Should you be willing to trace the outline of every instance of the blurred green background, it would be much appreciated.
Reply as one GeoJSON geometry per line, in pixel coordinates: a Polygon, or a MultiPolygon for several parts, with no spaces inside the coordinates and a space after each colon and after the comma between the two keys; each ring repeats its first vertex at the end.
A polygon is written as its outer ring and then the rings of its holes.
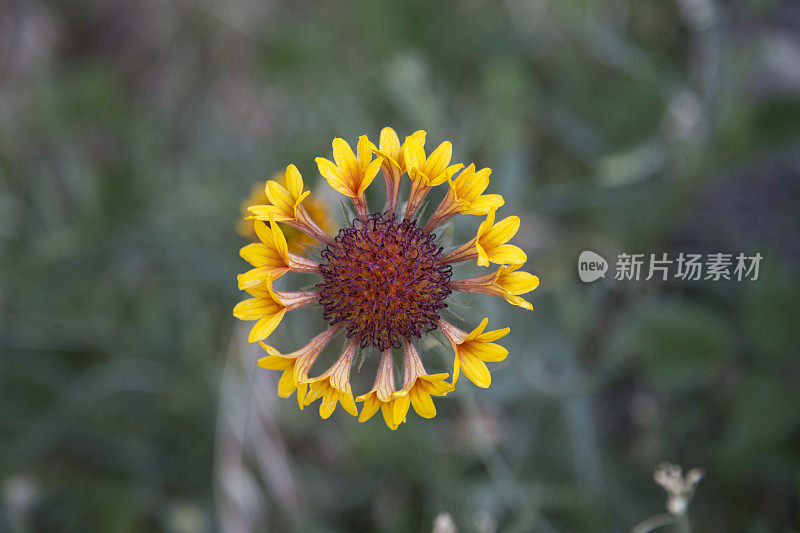
{"type": "MultiPolygon", "coordinates": [[[[800,292],[800,5],[790,0],[688,0],[369,2],[3,0],[0,17],[0,531],[432,531],[566,531],[626,531],[665,512],[665,494],[653,481],[654,466],[663,460],[707,470],[688,509],[694,531],[797,532],[800,471],[800,361],[797,351],[800,292]],[[490,315],[490,327],[511,326],[508,361],[493,365],[493,385],[484,391],[462,380],[431,422],[413,415],[394,433],[377,416],[364,425],[339,410],[329,421],[276,396],[276,374],[255,368],[260,349],[246,344],[247,326],[232,317],[242,240],[235,232],[240,203],[254,183],[293,162],[338,215],[338,201],[316,171],[314,156],[328,156],[332,137],[376,136],[385,124],[404,134],[426,128],[430,146],[452,139],[455,159],[494,168],[491,190],[507,197],[499,216],[519,214],[524,223],[516,239],[542,281],[531,313],[480,296],[458,312],[469,326],[490,315]],[[760,252],[764,257],[757,282],[579,282],[576,257],[592,249],[613,261],[618,253],[760,252]]],[[[294,349],[323,325],[300,314],[283,320],[275,345],[294,349]]],[[[454,224],[455,243],[475,230],[477,217],[454,224]]],[[[441,346],[426,344],[425,360],[441,360],[441,346]]],[[[374,207],[384,191],[380,177],[370,191],[374,207]]]]}

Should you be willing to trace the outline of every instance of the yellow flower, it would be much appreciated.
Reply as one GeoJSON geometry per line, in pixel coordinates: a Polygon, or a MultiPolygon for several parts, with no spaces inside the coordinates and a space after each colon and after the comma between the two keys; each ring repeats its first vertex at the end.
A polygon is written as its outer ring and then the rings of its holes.
{"type": "Polygon", "coordinates": [[[448,141],[443,142],[427,157],[424,150],[425,136],[417,136],[408,138],[403,145],[402,150],[405,168],[412,181],[412,186],[404,217],[409,220],[414,214],[424,198],[432,187],[440,185],[449,180],[463,165],[459,163],[450,165],[452,154],[452,144],[448,141]]]}
{"type": "Polygon", "coordinates": [[[277,221],[289,221],[298,219],[298,209],[303,200],[310,195],[310,191],[305,191],[302,177],[295,164],[289,164],[285,172],[285,186],[277,181],[272,180],[266,181],[265,193],[270,204],[250,206],[249,210],[257,220],[267,220],[271,218],[277,221]]]}
{"type": "Polygon", "coordinates": [[[306,406],[318,399],[322,398],[319,410],[320,418],[327,419],[333,412],[340,401],[343,408],[353,416],[359,416],[354,400],[349,379],[350,372],[355,353],[358,348],[358,340],[351,340],[337,361],[325,372],[320,376],[306,380],[309,385],[309,390],[304,402],[306,406]]]}
{"type": "Polygon", "coordinates": [[[332,147],[335,164],[329,160],[321,157],[315,158],[320,173],[334,189],[344,195],[353,199],[360,216],[365,217],[367,213],[364,192],[380,170],[383,158],[379,157],[373,160],[373,152],[374,146],[365,134],[359,137],[357,145],[357,158],[348,143],[339,137],[333,140],[332,147]]]}
{"type": "Polygon", "coordinates": [[[285,185],[269,182],[264,203],[248,207],[252,218],[263,221],[254,224],[260,241],[242,248],[241,254],[254,268],[239,276],[239,286],[253,297],[235,306],[234,315],[244,320],[257,320],[249,335],[251,343],[268,337],[289,310],[314,302],[330,327],[300,350],[285,355],[262,343],[268,355],[259,361],[261,367],[283,371],[277,388],[280,396],[290,396],[296,389],[301,407],[320,399],[319,415],[327,419],[339,404],[363,423],[380,411],[387,426],[394,431],[404,422],[411,407],[422,417],[431,418],[437,414],[433,396],[445,396],[453,389],[461,371],[481,388],[489,385],[491,378],[485,363],[505,359],[507,351],[493,342],[508,333],[508,328],[486,332],[487,318],[469,334],[443,320],[440,316],[454,290],[499,296],[511,303],[531,310],[532,306],[519,296],[536,288],[539,278],[519,270],[527,258],[522,250],[508,243],[520,227],[519,217],[511,216],[495,224],[495,210],[505,202],[498,194],[485,194],[492,170],[471,165],[453,179],[462,164],[451,164],[452,144],[444,140],[428,157],[425,152],[426,133],[420,129],[400,143],[397,133],[388,126],[381,131],[378,148],[365,136],[359,137],[356,154],[342,138],[333,140],[333,162],[323,158],[315,159],[320,173],[334,189],[350,199],[358,216],[333,237],[311,218],[302,201],[308,200],[298,169],[289,165],[285,185]],[[453,383],[447,383],[448,373],[427,374],[414,343],[435,328],[444,331],[455,352],[453,383]],[[445,255],[432,229],[456,214],[487,215],[471,240],[445,255]],[[349,378],[358,349],[380,352],[380,360],[372,389],[354,399],[349,378]],[[279,221],[322,243],[318,262],[297,257],[275,221],[279,221]],[[309,377],[309,370],[328,341],[341,330],[348,340],[345,350],[331,367],[317,377],[309,377]],[[272,281],[291,271],[318,273],[320,278],[312,292],[277,292],[272,281]],[[386,181],[387,199],[384,210],[369,214],[364,193],[380,168],[386,181]],[[485,275],[452,281],[453,263],[475,259],[481,265],[500,264],[499,270],[485,275]],[[426,221],[417,209],[431,188],[448,182],[449,189],[440,205],[426,221]],[[402,346],[404,359],[403,387],[395,390],[392,351],[402,346]],[[411,191],[402,216],[397,215],[398,194],[403,175],[412,179],[411,191]],[[355,401],[363,403],[360,416],[355,401]]]}
{"type": "MultiPolygon", "coordinates": [[[[384,127],[380,133],[378,149],[373,148],[374,152],[383,158],[381,168],[386,182],[387,190],[387,205],[386,210],[394,212],[397,202],[399,192],[401,177],[406,172],[405,163],[403,155],[403,146],[399,143],[399,138],[395,130],[390,127],[384,127]]],[[[410,136],[405,138],[404,145],[408,143],[410,138],[413,141],[417,140],[424,144],[426,135],[426,131],[418,130],[410,136]]]]}
{"type": "Polygon", "coordinates": [[[331,242],[330,235],[314,220],[306,209],[300,204],[310,195],[310,191],[305,191],[302,177],[295,164],[289,164],[285,172],[284,185],[274,180],[266,181],[265,194],[269,203],[262,205],[252,205],[247,209],[251,214],[249,218],[265,221],[271,220],[284,223],[324,243],[331,242]]]}
{"type": "MultiPolygon", "coordinates": [[[[258,236],[255,229],[256,220],[247,210],[252,206],[266,206],[271,202],[265,193],[266,186],[259,183],[253,185],[250,196],[241,203],[241,210],[243,218],[238,221],[237,228],[238,233],[249,240],[258,241],[258,236]]],[[[302,205],[307,211],[312,221],[324,231],[327,232],[333,229],[333,222],[329,214],[327,207],[311,193],[302,201],[302,205]]],[[[289,225],[284,231],[289,251],[296,254],[305,255],[309,247],[317,243],[314,238],[289,225]]],[[[282,183],[288,192],[285,173],[281,172],[272,176],[272,181],[282,183]]],[[[266,221],[269,217],[269,209],[262,209],[260,213],[267,213],[266,221]]]]}
{"type": "Polygon", "coordinates": [[[527,272],[517,272],[521,264],[503,265],[495,272],[477,277],[451,281],[449,285],[451,289],[458,290],[464,292],[485,294],[502,297],[510,303],[529,310],[533,308],[531,303],[517,295],[528,293],[536,289],[539,284],[539,278],[527,272]]]}
{"type": "Polygon", "coordinates": [[[297,390],[297,398],[299,407],[303,410],[307,387],[308,372],[315,361],[324,348],[340,328],[334,325],[312,339],[306,346],[292,353],[283,354],[274,348],[262,342],[259,343],[269,355],[261,358],[257,361],[258,366],[268,369],[282,371],[278,386],[278,393],[280,397],[288,398],[297,390]]]}
{"type": "Polygon", "coordinates": [[[289,292],[283,292],[273,291],[272,280],[268,276],[260,286],[247,287],[244,290],[254,297],[238,303],[233,310],[233,316],[243,320],[257,320],[249,335],[248,342],[254,342],[266,339],[278,326],[286,312],[299,308],[317,299],[319,294],[315,291],[289,292]]]}
{"type": "Polygon", "coordinates": [[[269,227],[265,223],[256,220],[254,226],[257,236],[261,242],[249,244],[240,250],[240,256],[256,268],[238,276],[239,289],[243,290],[249,287],[256,287],[264,283],[265,278],[277,279],[290,270],[301,272],[319,272],[318,264],[312,261],[296,255],[289,252],[287,243],[280,228],[273,220],[269,227]]]}
{"type": "Polygon", "coordinates": [[[364,403],[363,407],[359,416],[359,422],[364,422],[369,419],[380,409],[385,422],[390,429],[395,430],[401,421],[395,421],[393,413],[394,404],[396,401],[392,396],[395,391],[395,386],[393,372],[393,363],[391,350],[384,350],[382,353],[373,388],[368,392],[357,397],[355,401],[364,403]]]}
{"type": "Polygon", "coordinates": [[[436,409],[432,400],[431,396],[445,396],[454,388],[444,380],[448,377],[448,373],[427,374],[417,351],[412,342],[404,342],[404,388],[394,393],[395,403],[393,410],[393,420],[398,423],[405,420],[410,404],[418,415],[425,418],[433,418],[436,414],[436,409]]]}
{"type": "Polygon", "coordinates": [[[495,224],[495,210],[491,210],[488,214],[486,220],[480,224],[475,238],[445,256],[442,260],[449,263],[477,258],[477,265],[488,267],[490,262],[498,264],[524,264],[527,260],[526,254],[517,246],[506,244],[517,232],[520,226],[520,219],[516,216],[508,217],[495,224]]]}
{"type": "Polygon", "coordinates": [[[486,215],[505,204],[503,197],[498,194],[483,195],[490,182],[491,168],[485,168],[475,173],[475,165],[471,164],[453,180],[448,180],[450,189],[440,204],[431,216],[425,227],[425,232],[430,232],[446,220],[458,214],[477,215],[486,215]]]}
{"type": "Polygon", "coordinates": [[[488,318],[484,318],[480,324],[469,334],[443,320],[439,321],[438,325],[452,346],[455,356],[452,385],[454,386],[459,376],[460,369],[463,368],[464,374],[476,385],[483,388],[488,388],[491,383],[491,376],[484,362],[498,362],[504,360],[508,354],[507,349],[493,342],[508,334],[511,329],[507,327],[499,330],[484,332],[488,322],[488,318]]]}

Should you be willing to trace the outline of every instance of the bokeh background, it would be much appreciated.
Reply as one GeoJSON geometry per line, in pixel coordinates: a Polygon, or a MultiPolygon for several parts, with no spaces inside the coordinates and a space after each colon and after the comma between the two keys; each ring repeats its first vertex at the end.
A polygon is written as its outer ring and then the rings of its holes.
{"type": "MultiPolygon", "coordinates": [[[[1,0],[0,22],[0,531],[432,531],[597,531],[626,531],[665,512],[665,494],[653,481],[653,469],[662,460],[706,470],[688,511],[694,531],[797,532],[800,471],[800,361],[797,348],[800,301],[800,5],[790,0],[554,0],[365,2],[1,0]],[[458,310],[464,327],[490,315],[490,326],[511,325],[508,361],[493,366],[494,383],[485,391],[462,380],[431,422],[412,414],[399,431],[389,432],[378,416],[362,425],[340,411],[327,421],[276,396],[276,375],[254,367],[260,349],[246,345],[247,327],[230,316],[239,296],[234,277],[247,267],[236,252],[244,242],[235,230],[241,201],[253,185],[295,161],[313,190],[339,215],[338,201],[316,171],[314,156],[328,156],[332,137],[376,136],[385,124],[402,135],[426,128],[430,145],[452,139],[455,159],[494,168],[491,190],[508,200],[500,215],[519,214],[524,222],[517,238],[542,281],[531,313],[478,296],[458,310]],[[618,253],[760,252],[764,258],[757,282],[579,282],[576,272],[577,255],[589,248],[613,261],[618,253]]],[[[300,313],[285,320],[273,339],[281,349],[296,348],[322,325],[300,313]]],[[[475,230],[478,218],[453,225],[454,243],[475,230]]],[[[445,362],[440,343],[426,343],[425,360],[445,362]]],[[[382,178],[370,190],[373,206],[381,202],[382,178]]]]}

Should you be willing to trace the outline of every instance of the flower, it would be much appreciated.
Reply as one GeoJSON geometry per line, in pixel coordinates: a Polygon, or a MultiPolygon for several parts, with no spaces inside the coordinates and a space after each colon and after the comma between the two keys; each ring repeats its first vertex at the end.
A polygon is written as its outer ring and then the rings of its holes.
{"type": "Polygon", "coordinates": [[[537,288],[538,277],[519,270],[528,258],[521,249],[508,243],[520,227],[519,217],[511,216],[495,223],[496,210],[505,203],[498,194],[483,194],[488,187],[491,170],[470,164],[453,180],[463,165],[451,162],[453,145],[446,140],[428,155],[423,150],[427,135],[422,129],[406,137],[402,144],[392,127],[381,130],[378,148],[364,135],[359,137],[355,153],[344,139],[333,140],[333,161],[316,157],[317,168],[330,186],[351,200],[357,216],[333,237],[311,218],[303,204],[309,199],[298,168],[289,164],[283,185],[272,179],[265,186],[265,202],[248,207],[258,241],[242,248],[240,255],[253,267],[238,277],[239,287],[252,296],[234,306],[234,317],[256,321],[249,334],[250,343],[267,339],[289,311],[314,303],[330,326],[299,350],[285,354],[262,342],[266,355],[259,360],[260,367],[281,371],[277,394],[286,398],[296,391],[301,408],[320,399],[319,416],[329,418],[340,403],[345,411],[365,423],[380,410],[386,426],[395,431],[406,420],[410,408],[423,418],[436,417],[435,397],[444,397],[454,388],[461,371],[476,385],[487,388],[492,380],[485,362],[503,361],[509,351],[493,342],[508,334],[509,328],[487,331],[488,318],[468,334],[443,318],[452,291],[496,295],[513,304],[530,310],[533,306],[518,296],[537,288]],[[428,373],[415,343],[433,331],[440,330],[455,351],[451,382],[447,372],[428,373]],[[433,231],[445,220],[459,214],[486,215],[472,240],[445,253],[433,231]],[[367,357],[374,351],[381,353],[372,389],[354,398],[349,377],[357,354],[367,357]],[[320,242],[313,260],[292,253],[280,224],[293,228],[320,242]],[[320,278],[312,290],[294,292],[276,291],[273,284],[289,277],[288,272],[316,273],[320,278]],[[380,169],[386,181],[387,199],[384,210],[369,213],[365,193],[380,169]],[[330,367],[314,376],[314,366],[323,349],[341,332],[346,339],[343,351],[330,367]],[[431,188],[446,184],[449,191],[428,220],[421,220],[417,209],[431,188]],[[474,259],[479,266],[500,265],[494,272],[452,281],[453,264],[474,259]],[[411,179],[411,191],[402,216],[397,213],[399,189],[404,175],[411,179]],[[401,350],[404,368],[402,387],[398,389],[394,374],[395,355],[401,350]]]}
{"type": "Polygon", "coordinates": [[[335,190],[348,197],[352,198],[360,217],[364,218],[367,214],[367,209],[364,193],[377,174],[382,165],[382,156],[372,160],[374,146],[364,134],[358,140],[356,157],[348,143],[339,137],[332,141],[333,156],[336,164],[320,156],[315,159],[320,173],[335,190]]]}
{"type": "Polygon", "coordinates": [[[445,256],[442,260],[449,263],[468,260],[477,258],[477,265],[488,267],[490,262],[498,264],[524,264],[527,260],[527,256],[519,247],[506,244],[517,232],[520,226],[520,219],[516,216],[508,217],[495,224],[495,212],[493,208],[487,215],[486,220],[480,224],[475,238],[445,256]]]}
{"type": "Polygon", "coordinates": [[[404,342],[404,387],[393,394],[395,401],[393,412],[394,421],[404,421],[411,404],[418,415],[428,419],[436,416],[436,409],[431,396],[446,396],[454,387],[446,382],[447,373],[427,374],[418,352],[412,342],[404,342]]]}
{"type": "Polygon", "coordinates": [[[283,371],[278,386],[278,393],[280,397],[289,397],[297,390],[298,405],[303,410],[307,387],[308,371],[324,348],[338,331],[339,327],[331,327],[315,337],[305,346],[299,350],[288,354],[283,354],[271,346],[260,341],[261,346],[269,355],[261,358],[256,362],[261,368],[283,371]]]}
{"type": "MultiPolygon", "coordinates": [[[[248,209],[252,206],[269,204],[269,199],[266,194],[264,184],[257,183],[252,186],[250,195],[242,202],[241,207],[242,218],[237,222],[237,232],[248,240],[255,241],[259,240],[255,227],[257,220],[250,216],[248,209]]],[[[333,228],[333,222],[324,203],[317,199],[314,194],[310,194],[302,202],[303,207],[307,210],[312,221],[318,225],[323,231],[328,232],[333,228]]],[[[285,233],[285,238],[290,252],[304,256],[308,248],[314,245],[318,241],[308,235],[292,227],[287,227],[285,233]]],[[[285,188],[285,173],[281,172],[272,177],[272,181],[283,182],[285,188]]]]}
{"type": "Polygon", "coordinates": [[[498,194],[483,195],[490,182],[491,169],[485,168],[475,173],[475,165],[471,164],[462,171],[455,180],[448,179],[450,189],[427,223],[425,228],[428,232],[456,214],[487,215],[493,210],[498,208],[505,204],[503,197],[498,194]]]}
{"type": "Polygon", "coordinates": [[[394,420],[394,405],[397,400],[393,396],[395,389],[395,385],[393,371],[393,362],[391,350],[384,350],[382,353],[373,388],[367,393],[357,397],[355,401],[365,403],[358,418],[359,422],[364,422],[371,418],[379,409],[381,410],[384,420],[388,427],[393,430],[397,429],[400,421],[394,420]]]}
{"type": "Polygon", "coordinates": [[[410,219],[414,214],[424,198],[432,187],[440,185],[449,180],[464,165],[460,164],[449,165],[452,155],[452,144],[448,141],[443,142],[427,157],[424,150],[425,136],[419,136],[407,138],[402,148],[404,163],[407,172],[413,183],[404,215],[404,219],[410,219]]]}
{"type": "Polygon", "coordinates": [[[248,338],[248,342],[256,342],[267,338],[279,324],[286,312],[299,308],[318,299],[317,291],[283,292],[274,291],[271,277],[265,277],[262,285],[243,288],[245,291],[253,297],[238,303],[233,310],[233,315],[237,318],[244,320],[258,320],[252,328],[248,338]]]}
{"type": "Polygon", "coordinates": [[[240,250],[240,256],[256,268],[238,276],[239,289],[243,290],[249,287],[256,287],[265,282],[267,278],[275,280],[290,270],[301,272],[318,272],[319,268],[317,263],[289,252],[287,242],[279,226],[272,219],[270,226],[256,219],[254,226],[257,236],[261,242],[247,245],[240,250]]]}
{"type": "Polygon", "coordinates": [[[390,127],[384,127],[380,133],[378,149],[373,148],[374,152],[383,158],[381,168],[387,185],[387,196],[386,211],[394,212],[396,207],[402,175],[406,172],[405,161],[403,154],[404,146],[410,142],[420,142],[424,145],[426,134],[424,130],[419,130],[406,138],[403,145],[400,144],[398,134],[390,127]]]}
{"type": "Polygon", "coordinates": [[[459,371],[462,367],[465,375],[476,385],[483,388],[488,388],[491,382],[491,376],[484,362],[498,362],[504,360],[508,354],[508,350],[493,342],[508,334],[511,329],[507,327],[499,330],[484,332],[488,322],[488,318],[484,318],[478,326],[468,334],[443,320],[439,320],[438,325],[450,343],[455,354],[454,367],[452,385],[454,386],[459,376],[459,371]]]}
{"type": "Polygon", "coordinates": [[[326,419],[332,414],[336,406],[340,402],[345,410],[354,416],[358,415],[349,380],[350,371],[354,356],[358,348],[358,339],[352,339],[336,362],[325,372],[319,376],[306,380],[310,388],[303,405],[308,405],[317,399],[322,398],[319,410],[321,418],[326,419]]]}
{"type": "Polygon", "coordinates": [[[482,276],[451,281],[450,288],[464,292],[487,294],[501,297],[513,305],[532,310],[532,304],[518,296],[535,290],[539,284],[539,278],[529,273],[516,271],[523,265],[517,263],[510,265],[501,265],[497,271],[482,276]]]}
{"type": "Polygon", "coordinates": [[[286,166],[284,184],[274,180],[267,180],[265,187],[265,194],[268,203],[261,205],[250,205],[247,210],[252,214],[247,218],[266,221],[271,219],[278,222],[283,222],[308,235],[322,242],[330,242],[330,236],[311,216],[302,203],[310,195],[310,191],[304,191],[304,183],[301,175],[294,163],[286,166]]]}

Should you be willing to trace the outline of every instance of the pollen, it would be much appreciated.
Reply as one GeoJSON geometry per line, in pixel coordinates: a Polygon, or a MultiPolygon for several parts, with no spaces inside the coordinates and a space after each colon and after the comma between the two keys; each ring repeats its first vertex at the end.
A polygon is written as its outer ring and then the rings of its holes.
{"type": "Polygon", "coordinates": [[[323,281],[317,285],[324,316],[331,326],[340,325],[345,329],[347,337],[358,340],[362,347],[372,346],[382,350],[401,347],[401,340],[408,341],[436,328],[439,312],[447,306],[445,300],[451,291],[448,287],[453,268],[441,260],[442,248],[436,245],[434,234],[426,233],[412,220],[398,221],[393,213],[375,213],[365,218],[354,220],[351,226],[341,230],[335,239],[321,253],[320,271],[323,281]]]}

